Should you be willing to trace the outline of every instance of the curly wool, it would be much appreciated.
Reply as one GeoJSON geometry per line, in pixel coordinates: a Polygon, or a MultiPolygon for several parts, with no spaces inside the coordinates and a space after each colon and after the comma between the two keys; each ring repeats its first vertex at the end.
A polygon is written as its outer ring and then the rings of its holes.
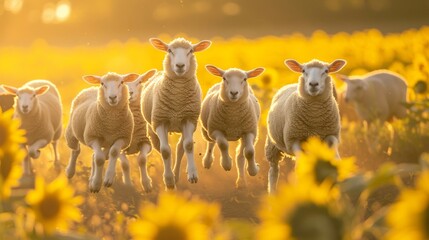
{"type": "Polygon", "coordinates": [[[304,81],[301,76],[298,84],[292,84],[282,87],[273,99],[273,103],[268,116],[269,140],[275,144],[278,149],[288,154],[293,154],[292,147],[294,142],[300,142],[304,141],[311,136],[318,136],[323,139],[330,135],[334,136],[339,140],[340,130],[340,118],[337,104],[332,93],[332,83],[330,77],[327,78],[327,84],[323,93],[316,97],[311,97],[304,91],[304,81]]]}
{"type": "Polygon", "coordinates": [[[46,85],[50,86],[48,90],[45,94],[36,96],[34,106],[31,112],[27,114],[22,114],[20,107],[15,106],[15,117],[21,119],[21,128],[26,130],[25,136],[27,140],[27,144],[30,145],[41,139],[45,139],[48,143],[59,139],[62,131],[62,110],[61,97],[59,92],[55,85],[49,81],[45,80],[34,80],[25,84],[18,92],[26,91],[26,88],[37,88],[46,85]]]}
{"type": "Polygon", "coordinates": [[[82,90],[72,102],[71,114],[70,121],[66,130],[66,138],[68,146],[72,149],[78,149],[78,141],[88,146],[95,140],[98,140],[102,148],[110,148],[115,141],[119,139],[123,139],[125,143],[125,148],[129,146],[134,126],[132,113],[128,106],[128,102],[129,94],[127,88],[123,86],[122,93],[122,97],[116,106],[111,106],[104,100],[104,89],[101,87],[93,87],[82,90]]]}
{"type": "Polygon", "coordinates": [[[209,91],[203,102],[201,117],[203,136],[208,141],[215,141],[209,137],[211,133],[216,130],[221,131],[225,136],[228,141],[235,141],[242,137],[245,133],[252,133],[257,137],[257,125],[260,115],[260,106],[250,87],[245,88],[242,97],[236,102],[229,102],[226,97],[222,96],[224,92],[222,83],[216,83],[209,91]]]}
{"type": "Polygon", "coordinates": [[[147,134],[147,122],[145,121],[143,116],[141,112],[141,108],[140,101],[136,101],[132,103],[130,103],[130,109],[133,115],[134,123],[134,129],[130,146],[126,149],[126,153],[129,154],[134,154],[139,152],[141,148],[144,143],[151,144],[151,142],[147,134]]]}

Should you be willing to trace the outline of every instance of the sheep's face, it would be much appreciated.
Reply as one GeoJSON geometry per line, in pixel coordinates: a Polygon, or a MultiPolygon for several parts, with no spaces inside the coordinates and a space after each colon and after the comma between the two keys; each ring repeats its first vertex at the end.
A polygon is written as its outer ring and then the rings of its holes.
{"type": "Polygon", "coordinates": [[[142,89],[143,88],[142,83],[145,82],[153,76],[156,72],[156,70],[154,69],[152,69],[141,75],[135,80],[131,82],[127,82],[126,84],[128,88],[129,94],[129,99],[130,103],[139,102],[142,89]]]}
{"type": "Polygon", "coordinates": [[[16,95],[18,99],[17,100],[17,107],[22,114],[27,114],[31,113],[37,103],[38,97],[39,96],[44,94],[48,91],[49,87],[49,86],[45,85],[37,88],[28,87],[24,87],[19,89],[7,86],[3,86],[3,87],[7,92],[9,94],[16,95]]]}
{"type": "Polygon", "coordinates": [[[330,64],[326,63],[316,60],[311,61],[305,64],[301,64],[294,60],[286,60],[285,64],[293,71],[302,73],[302,84],[304,84],[304,92],[310,96],[316,96],[320,95],[325,91],[326,87],[329,83],[330,79],[329,77],[329,73],[336,72],[343,68],[347,61],[338,59],[340,60],[336,60],[330,64]]]}
{"type": "Polygon", "coordinates": [[[108,73],[102,77],[96,76],[84,76],[83,79],[88,82],[92,84],[100,84],[102,89],[102,96],[107,103],[111,106],[116,106],[122,99],[124,97],[123,94],[124,83],[131,82],[138,78],[140,76],[137,74],[133,74],[121,75],[114,73],[108,73]]]}
{"type": "Polygon", "coordinates": [[[359,101],[364,97],[364,93],[367,88],[367,86],[363,80],[359,79],[349,79],[346,81],[347,85],[345,96],[344,98],[345,102],[348,102],[359,101]]]}
{"type": "Polygon", "coordinates": [[[230,102],[235,102],[239,100],[247,91],[248,86],[247,79],[255,77],[260,75],[264,70],[264,68],[258,68],[248,71],[244,71],[239,69],[233,68],[226,70],[226,71],[211,65],[206,65],[206,69],[211,73],[216,76],[222,77],[223,80],[222,85],[222,96],[228,98],[230,102]]]}

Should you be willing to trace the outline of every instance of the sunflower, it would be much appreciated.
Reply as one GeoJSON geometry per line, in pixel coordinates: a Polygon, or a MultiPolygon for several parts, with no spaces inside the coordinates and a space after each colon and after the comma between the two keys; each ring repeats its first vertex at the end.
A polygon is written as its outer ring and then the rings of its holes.
{"type": "Polygon", "coordinates": [[[0,109],[0,155],[10,147],[16,145],[20,144],[25,142],[25,136],[24,138],[25,133],[23,129],[19,129],[20,125],[20,123],[18,119],[14,119],[13,116],[13,110],[10,110],[2,113],[0,109]]]}
{"type": "Polygon", "coordinates": [[[0,199],[4,199],[9,197],[11,192],[11,187],[18,185],[18,181],[22,174],[22,161],[25,156],[24,150],[20,149],[18,145],[12,145],[2,150],[0,157],[0,199]]]}
{"type": "Polygon", "coordinates": [[[421,240],[425,240],[429,239],[429,184],[428,186],[429,178],[429,171],[425,171],[421,175],[417,182],[415,189],[403,189],[397,202],[392,205],[387,217],[387,222],[390,227],[390,229],[385,239],[393,240],[406,239],[421,240]]]}
{"type": "Polygon", "coordinates": [[[214,204],[210,204],[196,200],[190,200],[187,198],[170,193],[160,194],[158,205],[151,204],[145,205],[141,208],[140,213],[141,218],[137,220],[130,225],[129,230],[134,239],[151,240],[168,240],[172,239],[179,240],[192,240],[196,239],[201,240],[208,239],[212,239],[213,229],[219,218],[219,207],[214,204]]]}
{"type": "Polygon", "coordinates": [[[59,177],[49,184],[45,184],[43,178],[37,176],[35,189],[29,192],[26,198],[26,200],[30,207],[36,221],[36,230],[42,228],[45,235],[51,235],[57,227],[60,230],[67,230],[70,221],[75,221],[79,222],[81,219],[81,214],[78,208],[82,201],[82,197],[75,197],[73,188],[69,186],[65,177],[59,177]]]}
{"type": "Polygon", "coordinates": [[[258,230],[258,239],[276,240],[301,239],[327,239],[334,240],[349,239],[345,236],[346,230],[345,218],[343,212],[343,208],[339,199],[340,196],[338,188],[332,186],[326,182],[319,185],[316,185],[309,182],[301,182],[296,185],[284,185],[279,188],[276,195],[272,195],[267,197],[260,212],[262,223],[258,230]]]}
{"type": "Polygon", "coordinates": [[[317,184],[320,184],[326,180],[335,183],[352,176],[352,174],[356,172],[357,167],[356,167],[354,158],[344,158],[340,160],[336,159],[334,149],[329,148],[327,144],[323,142],[316,137],[311,137],[303,145],[303,152],[298,155],[296,171],[298,180],[301,181],[310,180],[317,184]]]}

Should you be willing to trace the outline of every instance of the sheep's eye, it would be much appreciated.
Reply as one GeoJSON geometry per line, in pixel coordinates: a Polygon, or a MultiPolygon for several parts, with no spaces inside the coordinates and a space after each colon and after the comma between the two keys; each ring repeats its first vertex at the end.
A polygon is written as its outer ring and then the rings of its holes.
{"type": "Polygon", "coordinates": [[[173,54],[172,50],[170,49],[168,49],[168,53],[173,54]]]}
{"type": "Polygon", "coordinates": [[[304,70],[303,68],[302,73],[305,73],[305,69],[304,70]]]}
{"type": "Polygon", "coordinates": [[[244,78],[244,81],[247,81],[247,78],[244,78]]]}
{"type": "Polygon", "coordinates": [[[328,72],[327,68],[324,72],[327,74],[328,72]]]}
{"type": "Polygon", "coordinates": [[[227,78],[223,77],[223,80],[226,81],[226,79],[227,78]]]}
{"type": "Polygon", "coordinates": [[[125,82],[123,81],[122,80],[120,84],[123,84],[125,82]]]}
{"type": "Polygon", "coordinates": [[[101,86],[104,86],[104,83],[102,81],[101,86]]]}
{"type": "Polygon", "coordinates": [[[194,51],[192,48],[188,53],[187,55],[189,55],[193,53],[194,51]]]}

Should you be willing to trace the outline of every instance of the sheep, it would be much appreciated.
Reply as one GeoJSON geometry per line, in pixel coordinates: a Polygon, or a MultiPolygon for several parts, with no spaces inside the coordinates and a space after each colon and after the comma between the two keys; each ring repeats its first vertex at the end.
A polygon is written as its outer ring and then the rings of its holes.
{"type": "Polygon", "coordinates": [[[248,84],[247,79],[259,76],[264,70],[264,68],[258,68],[248,71],[232,68],[224,70],[211,65],[206,65],[206,69],[213,75],[221,77],[224,80],[210,88],[203,102],[201,113],[202,132],[207,144],[206,152],[203,158],[203,165],[207,170],[211,167],[213,160],[213,149],[216,142],[222,153],[220,165],[227,171],[231,170],[232,164],[228,151],[228,141],[234,141],[241,140],[237,150],[236,163],[238,176],[236,182],[237,188],[246,187],[246,182],[244,176],[245,157],[248,160],[247,169],[249,175],[254,176],[259,172],[259,166],[255,163],[254,146],[256,141],[258,129],[258,123],[260,115],[260,107],[258,101],[251,88],[248,84]]]}
{"type": "MultiPolygon", "coordinates": [[[[91,84],[96,84],[101,86],[88,88],[81,91],[73,100],[71,109],[70,120],[66,128],[65,136],[68,147],[72,150],[68,165],[66,169],[66,174],[68,178],[72,178],[75,172],[75,167],[77,158],[80,152],[80,143],[90,147],[94,152],[92,160],[92,167],[89,182],[89,190],[92,192],[98,192],[101,187],[103,166],[106,159],[109,158],[109,164],[104,179],[104,186],[109,187],[112,185],[115,177],[115,167],[120,151],[126,149],[130,144],[134,125],[132,112],[129,108],[129,95],[128,90],[124,83],[133,81],[140,76],[132,73],[125,75],[120,75],[116,73],[108,73],[103,76],[85,75],[82,79],[91,84]]],[[[125,159],[121,158],[121,164],[124,174],[124,178],[129,178],[129,163],[125,159]]]]}
{"type": "Polygon", "coordinates": [[[24,175],[28,175],[32,174],[31,159],[37,159],[40,155],[40,149],[51,143],[54,151],[54,166],[57,171],[60,167],[59,157],[57,149],[57,144],[62,132],[62,103],[60,94],[56,86],[51,82],[47,80],[33,80],[28,82],[19,88],[3,85],[3,89],[9,94],[17,97],[15,104],[14,118],[19,118],[21,122],[21,128],[26,131],[26,141],[23,147],[27,150],[27,154],[23,162],[24,175]]]}
{"type": "Polygon", "coordinates": [[[9,94],[1,87],[0,88],[0,108],[2,112],[4,112],[12,108],[14,104],[14,96],[9,94]]]}
{"type": "Polygon", "coordinates": [[[267,123],[268,132],[265,147],[265,155],[270,164],[268,179],[268,190],[270,193],[275,191],[278,179],[279,162],[283,154],[296,155],[301,149],[300,144],[311,136],[318,136],[335,149],[337,158],[339,158],[338,147],[340,132],[340,120],[338,107],[333,95],[333,90],[331,78],[328,74],[339,71],[347,62],[344,60],[336,60],[330,64],[315,60],[302,64],[294,60],[286,60],[285,63],[292,71],[302,73],[297,84],[290,84],[285,86],[278,91],[273,98],[271,106],[268,115],[267,123]]]}
{"type": "MultiPolygon", "coordinates": [[[[152,188],[150,176],[149,178],[146,167],[146,159],[152,148],[150,140],[147,134],[147,122],[145,121],[141,112],[141,102],[140,102],[142,87],[142,83],[146,82],[150,78],[156,73],[155,69],[148,71],[132,82],[127,82],[126,85],[127,85],[130,97],[129,100],[129,105],[133,115],[134,123],[134,129],[130,146],[126,149],[120,154],[120,158],[123,159],[122,162],[128,162],[126,155],[139,154],[137,158],[140,170],[140,181],[143,188],[146,192],[150,192],[152,188]]],[[[124,180],[127,185],[131,185],[131,180],[129,176],[124,176],[124,180]]]]}
{"type": "Polygon", "coordinates": [[[359,118],[356,113],[354,108],[350,102],[346,102],[345,97],[346,93],[346,89],[345,86],[342,86],[337,92],[337,100],[339,111],[341,118],[341,119],[345,119],[350,122],[350,121],[357,122],[359,121],[359,118]]]}
{"type": "Polygon", "coordinates": [[[345,101],[352,103],[358,116],[369,124],[378,119],[381,123],[392,120],[394,117],[398,118],[402,118],[406,117],[407,111],[405,106],[407,93],[407,85],[405,80],[399,75],[393,72],[385,70],[378,70],[369,73],[361,77],[349,77],[342,75],[337,76],[346,83],[345,101]]]}
{"type": "Polygon", "coordinates": [[[150,41],[153,46],[158,49],[167,52],[163,62],[163,72],[153,80],[147,82],[142,93],[142,112],[145,119],[149,125],[149,132],[154,148],[161,153],[164,164],[163,180],[168,189],[175,189],[175,183],[179,178],[181,159],[183,152],[186,152],[187,158],[187,178],[189,182],[194,183],[198,182],[198,175],[194,160],[193,151],[193,134],[196,129],[197,123],[200,113],[202,97],[201,89],[196,76],[197,65],[194,53],[205,50],[211,45],[210,41],[205,40],[195,44],[183,38],[178,38],[167,44],[159,39],[151,38],[150,41]],[[171,166],[171,149],[168,143],[168,132],[174,132],[183,133],[177,145],[177,156],[174,168],[174,175],[171,166]]]}

